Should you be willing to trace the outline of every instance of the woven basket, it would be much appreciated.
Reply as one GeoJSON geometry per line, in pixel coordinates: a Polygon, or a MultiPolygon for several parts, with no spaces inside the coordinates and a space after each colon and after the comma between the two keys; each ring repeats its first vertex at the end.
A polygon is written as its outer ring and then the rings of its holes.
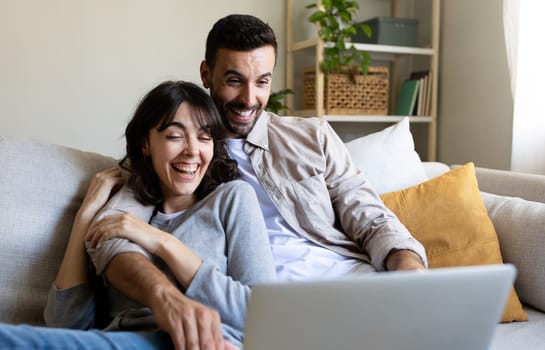
{"type": "MultiPolygon", "coordinates": [[[[326,80],[326,84],[324,94],[324,106],[327,114],[347,114],[370,115],[388,115],[389,85],[389,67],[369,67],[368,74],[364,76],[357,74],[354,82],[348,74],[336,73],[328,73],[326,80]]],[[[315,109],[315,67],[310,67],[304,69],[303,92],[303,105],[305,109],[315,109]]]]}

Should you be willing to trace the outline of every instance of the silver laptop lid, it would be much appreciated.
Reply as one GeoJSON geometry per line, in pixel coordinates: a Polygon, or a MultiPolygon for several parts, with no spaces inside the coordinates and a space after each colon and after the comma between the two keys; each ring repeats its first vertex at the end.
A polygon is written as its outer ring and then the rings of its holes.
{"type": "Polygon", "coordinates": [[[486,349],[492,338],[494,330],[500,318],[516,273],[513,265],[488,265],[483,266],[434,269],[423,272],[389,272],[332,280],[260,285],[253,288],[248,310],[244,350],[351,350],[355,349],[388,350],[398,349],[409,350],[479,350],[486,349]]]}

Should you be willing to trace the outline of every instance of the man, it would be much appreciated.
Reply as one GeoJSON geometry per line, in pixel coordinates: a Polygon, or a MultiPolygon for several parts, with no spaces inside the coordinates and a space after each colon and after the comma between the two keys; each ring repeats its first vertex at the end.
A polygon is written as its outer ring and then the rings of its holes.
{"type": "MultiPolygon", "coordinates": [[[[296,280],[384,270],[412,270],[425,269],[426,261],[424,249],[390,211],[383,204],[362,173],[355,168],[341,140],[324,120],[313,118],[280,117],[264,111],[270,93],[277,52],[276,39],[271,28],[256,17],[244,15],[232,15],[221,19],[214,25],[207,38],[205,58],[200,67],[202,82],[208,88],[223,118],[229,133],[228,147],[231,157],[237,160],[243,179],[253,185],[258,195],[269,233],[271,247],[279,280],[296,280]]],[[[214,348],[223,346],[217,314],[187,297],[177,288],[141,254],[117,251],[101,262],[109,283],[135,300],[151,308],[159,326],[170,335],[176,348],[214,348]]],[[[116,210],[129,211],[128,206],[136,206],[134,202],[117,205],[116,210]]]]}

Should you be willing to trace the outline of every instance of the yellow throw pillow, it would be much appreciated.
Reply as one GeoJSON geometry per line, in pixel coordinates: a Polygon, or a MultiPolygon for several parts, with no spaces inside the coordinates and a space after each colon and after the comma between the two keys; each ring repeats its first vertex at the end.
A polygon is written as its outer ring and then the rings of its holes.
{"type": "MultiPolygon", "coordinates": [[[[392,210],[409,230],[425,247],[430,268],[492,264],[503,263],[495,229],[489,217],[478,187],[473,162],[467,164],[435,178],[415,186],[402,190],[380,195],[386,206],[392,210]]],[[[507,302],[501,322],[522,321],[527,321],[527,316],[513,288],[507,302]]]]}

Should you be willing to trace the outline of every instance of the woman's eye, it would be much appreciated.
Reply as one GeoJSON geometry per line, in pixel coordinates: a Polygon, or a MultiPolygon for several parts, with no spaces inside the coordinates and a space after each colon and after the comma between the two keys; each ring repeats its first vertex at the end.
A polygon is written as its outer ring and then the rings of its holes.
{"type": "Polygon", "coordinates": [[[181,135],[166,135],[166,138],[170,140],[174,140],[181,139],[184,137],[181,135]]]}

